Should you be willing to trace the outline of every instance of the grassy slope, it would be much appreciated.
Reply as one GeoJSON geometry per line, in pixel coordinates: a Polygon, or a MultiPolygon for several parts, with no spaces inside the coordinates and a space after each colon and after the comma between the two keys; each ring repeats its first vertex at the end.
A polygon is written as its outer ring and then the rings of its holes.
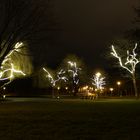
{"type": "Polygon", "coordinates": [[[110,140],[108,139],[116,140],[120,140],[120,139],[124,140],[131,139],[135,140],[140,139],[140,101],[116,101],[112,102],[108,101],[104,102],[84,101],[78,100],[59,100],[61,101],[27,102],[10,102],[0,103],[0,140],[4,140],[6,139],[13,140],[17,139],[22,140],[55,140],[55,139],[60,140],[84,140],[91,139],[110,140]]]}

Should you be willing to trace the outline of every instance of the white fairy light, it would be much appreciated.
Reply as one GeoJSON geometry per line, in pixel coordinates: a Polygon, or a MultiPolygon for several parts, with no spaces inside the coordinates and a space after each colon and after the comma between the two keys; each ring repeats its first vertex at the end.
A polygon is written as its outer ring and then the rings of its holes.
{"type": "Polygon", "coordinates": [[[95,76],[94,74],[92,79],[91,77],[92,83],[96,88],[98,90],[102,90],[104,85],[106,84],[104,80],[105,78],[106,77],[101,77],[101,73],[97,72],[99,73],[96,73],[95,76]]]}
{"type": "Polygon", "coordinates": [[[55,83],[53,78],[49,72],[44,68],[42,69],[48,74],[46,76],[49,80],[52,85],[55,86],[55,83]]]}
{"type": "Polygon", "coordinates": [[[55,87],[57,82],[61,81],[61,80],[65,82],[69,81],[68,80],[65,76],[62,76],[66,73],[65,72],[62,68],[57,74],[57,79],[52,78],[54,77],[48,72],[50,71],[47,71],[44,67],[43,70],[47,73],[46,78],[48,78],[50,82],[52,85],[52,87],[55,87]]]}
{"type": "Polygon", "coordinates": [[[19,51],[20,49],[24,44],[21,42],[17,42],[19,43],[16,43],[13,49],[14,50],[12,50],[8,53],[4,59],[1,64],[0,75],[0,81],[5,81],[9,80],[7,83],[6,81],[4,85],[2,85],[2,87],[10,83],[11,83],[11,81],[15,78],[15,74],[20,74],[24,76],[26,75],[23,71],[16,69],[13,63],[11,63],[11,58],[12,54],[16,51],[19,51]]]}
{"type": "Polygon", "coordinates": [[[20,74],[24,76],[27,75],[25,73],[20,70],[18,70],[14,68],[14,64],[12,62],[11,64],[11,68],[9,68],[0,72],[0,81],[4,81],[9,80],[9,81],[5,83],[2,87],[6,85],[7,85],[12,82],[12,81],[15,77],[15,73],[20,74]],[[5,76],[5,75],[9,75],[9,76],[5,76]],[[10,75],[9,74],[10,72],[10,75]]]}
{"type": "Polygon", "coordinates": [[[78,67],[77,66],[76,62],[68,61],[69,66],[70,64],[70,69],[67,69],[69,70],[67,71],[72,73],[73,81],[77,86],[79,82],[79,79],[77,79],[78,75],[78,72],[82,69],[78,67]]]}
{"type": "Polygon", "coordinates": [[[9,60],[11,55],[16,51],[19,51],[20,49],[24,44],[21,42],[17,42],[19,43],[16,43],[13,49],[13,50],[10,51],[3,61],[2,64],[3,65],[9,60]]]}
{"type": "Polygon", "coordinates": [[[133,50],[131,55],[128,49],[127,52],[127,56],[125,64],[124,62],[123,64],[122,59],[117,53],[114,46],[112,44],[112,50],[111,54],[119,60],[119,62],[120,66],[128,71],[132,74],[135,73],[136,66],[140,61],[135,57],[137,57],[137,53],[136,55],[135,51],[137,48],[137,44],[136,42],[134,49],[133,50]]]}
{"type": "Polygon", "coordinates": [[[136,77],[135,73],[137,64],[139,64],[140,62],[140,61],[137,57],[136,59],[137,55],[136,52],[135,52],[137,48],[137,43],[136,43],[134,48],[133,49],[131,55],[128,49],[127,52],[126,60],[127,61],[123,62],[121,56],[118,55],[113,45],[112,46],[112,50],[111,54],[116,58],[120,61],[119,62],[120,66],[126,70],[130,73],[132,77],[131,77],[133,81],[134,90],[136,98],[137,96],[138,98],[138,94],[136,82],[136,77]]]}

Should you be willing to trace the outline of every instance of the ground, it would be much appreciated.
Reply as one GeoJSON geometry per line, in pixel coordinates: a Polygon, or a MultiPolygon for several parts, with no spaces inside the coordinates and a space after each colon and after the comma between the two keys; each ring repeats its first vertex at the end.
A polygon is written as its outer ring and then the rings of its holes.
{"type": "Polygon", "coordinates": [[[96,101],[77,99],[64,99],[56,100],[41,98],[10,98],[9,101],[0,101],[0,140],[61,140],[106,140],[140,140],[140,101],[133,99],[100,99],[96,101]]]}

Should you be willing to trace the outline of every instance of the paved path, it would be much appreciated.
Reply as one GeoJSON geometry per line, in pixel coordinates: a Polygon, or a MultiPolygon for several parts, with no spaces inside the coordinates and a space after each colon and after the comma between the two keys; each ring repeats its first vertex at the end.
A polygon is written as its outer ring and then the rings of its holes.
{"type": "Polygon", "coordinates": [[[52,99],[45,98],[41,98],[39,97],[40,98],[34,97],[36,98],[30,97],[32,98],[19,97],[7,97],[6,99],[10,101],[17,102],[23,102],[27,101],[25,102],[36,101],[43,101],[54,100],[52,99]]]}
{"type": "Polygon", "coordinates": [[[43,102],[50,101],[71,101],[75,102],[80,101],[87,102],[85,101],[92,102],[125,102],[123,101],[127,102],[128,100],[128,102],[135,101],[140,101],[140,100],[132,99],[99,99],[95,100],[83,99],[60,99],[62,98],[58,99],[55,99],[43,97],[42,98],[40,97],[7,97],[6,99],[13,102],[41,102],[45,101],[43,102]]]}

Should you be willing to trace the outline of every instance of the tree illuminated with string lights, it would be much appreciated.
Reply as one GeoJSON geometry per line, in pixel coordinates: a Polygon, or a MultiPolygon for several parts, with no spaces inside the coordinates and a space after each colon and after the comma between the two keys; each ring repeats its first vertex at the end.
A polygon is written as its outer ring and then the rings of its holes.
{"type": "MultiPolygon", "coordinates": [[[[58,83],[62,81],[66,83],[68,80],[68,79],[65,75],[66,72],[62,69],[57,72],[55,76],[55,74],[51,74],[46,68],[43,68],[43,72],[44,71],[46,75],[45,74],[46,77],[49,81],[52,87],[52,95],[54,98],[54,88],[56,88],[56,87],[58,83]]],[[[57,87],[57,88],[61,88],[59,87],[57,87]]]]}
{"type": "Polygon", "coordinates": [[[43,69],[46,74],[46,79],[47,77],[50,82],[53,88],[54,87],[55,87],[58,82],[61,81],[67,82],[68,81],[67,77],[64,76],[65,72],[62,68],[61,70],[57,72],[56,77],[55,79],[46,68],[43,68],[43,69]]]}
{"type": "Polygon", "coordinates": [[[75,96],[77,91],[77,90],[80,79],[79,78],[79,73],[82,69],[79,67],[78,67],[76,62],[74,61],[69,61],[67,62],[68,64],[68,73],[71,75],[72,79],[72,89],[73,87],[72,91],[75,96]]]}
{"type": "Polygon", "coordinates": [[[81,72],[81,68],[77,67],[77,63],[76,62],[68,61],[69,68],[68,71],[69,72],[72,74],[73,82],[74,84],[78,85],[79,81],[78,75],[79,73],[80,70],[81,72]]]}
{"type": "Polygon", "coordinates": [[[136,48],[137,50],[137,43],[136,43],[134,48],[133,49],[131,53],[130,52],[128,49],[126,52],[126,56],[125,60],[122,60],[122,58],[118,53],[115,48],[116,47],[112,45],[111,48],[112,48],[111,55],[112,55],[116,58],[118,59],[119,63],[120,66],[131,74],[131,77],[133,81],[135,96],[138,97],[138,94],[136,82],[136,67],[140,62],[140,58],[137,57],[136,48]]]}
{"type": "Polygon", "coordinates": [[[106,84],[105,81],[105,77],[102,77],[101,73],[99,72],[98,71],[95,75],[94,74],[92,79],[91,77],[92,83],[95,87],[97,91],[101,91],[105,85],[106,84]]]}
{"type": "Polygon", "coordinates": [[[13,49],[13,50],[10,51],[7,55],[2,62],[0,69],[0,81],[4,83],[1,87],[3,87],[7,85],[13,81],[16,77],[20,77],[23,76],[21,77],[28,75],[30,73],[32,68],[28,65],[31,65],[29,59],[28,61],[28,57],[17,53],[23,53],[25,52],[26,54],[25,48],[22,46],[26,45],[22,42],[17,42],[13,49]],[[19,61],[23,61],[21,62],[26,63],[26,66],[22,64],[22,66],[18,63],[22,63],[19,61]],[[28,72],[27,70],[28,68],[28,72]],[[24,70],[21,70],[22,69],[24,70]]]}
{"type": "Polygon", "coordinates": [[[31,40],[33,43],[35,35],[41,31],[42,30],[40,26],[39,21],[41,21],[40,15],[44,14],[43,13],[41,6],[38,6],[38,2],[27,0],[29,1],[21,0],[1,0],[0,9],[0,14],[1,18],[0,25],[0,86],[5,86],[7,85],[17,77],[26,76],[31,73],[32,69],[30,56],[28,47],[30,46],[26,44],[31,44],[31,40]]]}

